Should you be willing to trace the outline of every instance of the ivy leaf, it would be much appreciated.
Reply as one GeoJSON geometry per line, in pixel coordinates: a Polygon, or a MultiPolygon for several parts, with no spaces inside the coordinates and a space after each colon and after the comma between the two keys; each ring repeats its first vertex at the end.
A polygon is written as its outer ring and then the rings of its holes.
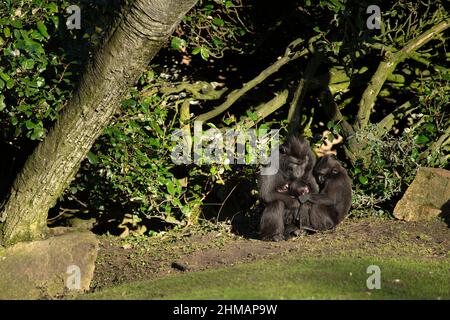
{"type": "Polygon", "coordinates": [[[225,6],[227,9],[233,7],[234,7],[234,6],[233,2],[228,0],[228,1],[225,2],[225,6]]]}
{"type": "Polygon", "coordinates": [[[214,25],[219,26],[219,27],[224,25],[224,21],[222,19],[218,18],[214,18],[212,22],[213,22],[214,25]]]}
{"type": "Polygon", "coordinates": [[[192,54],[197,55],[199,52],[202,58],[202,59],[206,61],[209,57],[209,50],[207,48],[203,47],[198,47],[193,49],[192,54]]]}
{"type": "Polygon", "coordinates": [[[416,144],[424,144],[429,141],[429,138],[427,136],[423,135],[419,135],[417,136],[416,136],[414,140],[416,144]]]}
{"type": "Polygon", "coordinates": [[[37,27],[39,31],[44,37],[49,38],[49,33],[48,35],[47,29],[44,23],[40,21],[37,23],[37,27]]]}
{"type": "Polygon", "coordinates": [[[167,190],[169,194],[173,196],[175,193],[175,189],[174,185],[172,181],[171,181],[167,183],[167,190]]]}
{"type": "Polygon", "coordinates": [[[87,155],[87,158],[89,162],[93,165],[99,164],[98,163],[98,158],[95,154],[90,151],[89,151],[87,155]]]}
{"type": "Polygon", "coordinates": [[[47,6],[48,9],[49,7],[50,11],[50,12],[55,13],[59,12],[58,11],[58,7],[54,2],[50,2],[47,6]]]}
{"type": "Polygon", "coordinates": [[[2,94],[0,97],[0,111],[4,110],[6,108],[6,104],[4,102],[4,97],[2,94]]]}
{"type": "Polygon", "coordinates": [[[32,59],[28,59],[21,61],[21,65],[24,69],[28,69],[29,70],[33,68],[34,66],[34,60],[32,59]]]}
{"type": "Polygon", "coordinates": [[[10,80],[10,76],[8,74],[4,73],[0,73],[0,78],[4,80],[4,81],[8,81],[10,80]]]}
{"type": "Polygon", "coordinates": [[[207,61],[209,57],[209,50],[206,48],[202,47],[200,51],[200,54],[203,60],[207,61]]]}
{"type": "Polygon", "coordinates": [[[171,41],[171,45],[173,49],[177,50],[181,50],[181,51],[185,49],[187,44],[185,40],[178,37],[173,37],[171,41]]]}
{"type": "Polygon", "coordinates": [[[9,27],[5,27],[3,31],[4,36],[8,38],[9,36],[10,38],[11,34],[9,27]]]}
{"type": "Polygon", "coordinates": [[[33,130],[33,132],[30,137],[32,141],[33,140],[38,140],[42,138],[44,134],[44,129],[42,127],[38,126],[36,126],[33,130]]]}
{"type": "Polygon", "coordinates": [[[27,120],[25,123],[26,128],[29,130],[34,129],[36,125],[30,120],[27,120]]]}
{"type": "Polygon", "coordinates": [[[359,176],[358,178],[359,182],[363,185],[366,185],[368,182],[368,178],[365,176],[359,176]]]}

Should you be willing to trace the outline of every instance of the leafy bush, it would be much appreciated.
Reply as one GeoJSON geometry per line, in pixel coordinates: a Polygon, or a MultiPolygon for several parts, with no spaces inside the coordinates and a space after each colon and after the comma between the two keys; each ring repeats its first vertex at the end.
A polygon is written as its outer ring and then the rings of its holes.
{"type": "Polygon", "coordinates": [[[28,139],[35,140],[42,140],[45,135],[48,124],[54,122],[69,96],[74,84],[74,75],[67,70],[71,62],[67,60],[63,51],[52,46],[52,40],[57,37],[60,26],[60,15],[61,7],[54,2],[42,1],[24,1],[22,6],[18,7],[13,5],[14,1],[4,1],[0,6],[0,91],[0,123],[3,135],[3,140],[8,143],[17,145],[19,141],[28,139]]]}
{"type": "Polygon", "coordinates": [[[201,0],[198,4],[196,10],[192,11],[184,18],[177,36],[173,37],[171,42],[172,48],[185,52],[189,51],[194,55],[199,55],[206,61],[211,56],[215,58],[222,58],[226,50],[231,50],[243,52],[243,44],[239,39],[250,31],[239,16],[239,7],[243,6],[242,0],[201,0]]]}
{"type": "Polygon", "coordinates": [[[358,133],[353,139],[362,143],[366,144],[366,148],[370,153],[370,162],[365,164],[360,163],[350,171],[354,184],[354,197],[353,206],[355,215],[367,215],[372,213],[385,215],[392,211],[394,202],[405,190],[414,179],[418,166],[448,167],[448,161],[450,148],[445,132],[448,131],[450,118],[449,109],[450,94],[447,89],[448,83],[444,80],[441,87],[438,80],[430,84],[434,87],[426,90],[427,94],[421,97],[415,110],[391,133],[379,134],[379,128],[373,125],[358,133]],[[446,137],[448,145],[443,145],[444,140],[439,143],[441,137],[446,137]]]}

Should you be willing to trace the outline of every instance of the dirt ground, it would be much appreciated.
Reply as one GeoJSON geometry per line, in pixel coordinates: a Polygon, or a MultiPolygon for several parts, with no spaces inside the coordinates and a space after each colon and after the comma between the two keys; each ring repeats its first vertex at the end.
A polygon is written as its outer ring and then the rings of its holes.
{"type": "Polygon", "coordinates": [[[302,236],[281,242],[265,242],[249,237],[238,236],[225,226],[207,228],[194,227],[180,231],[172,231],[160,237],[147,238],[131,237],[124,239],[106,236],[100,237],[100,248],[92,287],[92,291],[133,281],[154,279],[178,272],[188,272],[228,266],[265,259],[275,259],[283,255],[290,255],[315,257],[337,255],[344,255],[356,257],[412,257],[416,259],[448,259],[450,255],[450,235],[448,225],[438,219],[426,222],[408,222],[376,218],[365,218],[361,219],[347,219],[338,226],[336,230],[302,236]]]}

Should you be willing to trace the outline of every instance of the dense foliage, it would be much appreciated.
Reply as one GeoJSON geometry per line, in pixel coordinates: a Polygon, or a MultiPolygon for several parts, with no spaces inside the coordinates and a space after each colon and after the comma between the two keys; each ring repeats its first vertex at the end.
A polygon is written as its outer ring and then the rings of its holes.
{"type": "MultiPolygon", "coordinates": [[[[368,3],[339,0],[321,0],[318,5],[308,1],[288,1],[282,5],[270,1],[222,0],[202,0],[185,19],[172,38],[124,101],[120,112],[93,147],[77,176],[55,209],[54,215],[87,213],[103,221],[113,220],[115,226],[127,224],[140,234],[147,230],[135,226],[151,221],[151,230],[161,226],[182,226],[197,222],[207,199],[227,201],[234,189],[227,186],[244,177],[254,182],[255,168],[230,165],[191,166],[180,168],[170,158],[172,132],[197,116],[219,105],[233,89],[239,88],[277,60],[293,40],[300,39],[310,50],[298,60],[289,64],[257,85],[255,90],[239,100],[236,106],[209,121],[209,127],[230,128],[249,122],[258,123],[257,107],[288,87],[291,96],[314,56],[320,55],[320,65],[312,83],[321,83],[305,94],[302,104],[301,126],[306,136],[314,139],[328,129],[336,136],[342,135],[347,139],[338,148],[338,157],[346,163],[354,184],[354,214],[386,214],[413,178],[418,166],[448,167],[450,117],[449,113],[450,85],[448,30],[400,63],[384,83],[371,116],[371,124],[350,134],[344,130],[343,122],[353,122],[362,95],[379,64],[387,54],[396,52],[438,23],[449,18],[444,1],[399,1],[392,5],[387,1],[378,1],[382,14],[382,30],[369,30],[366,26],[368,3]],[[330,118],[320,97],[322,87],[328,87],[343,118],[330,118]],[[364,151],[351,160],[345,149],[350,142],[364,145],[364,151]],[[184,102],[189,104],[189,119],[180,119],[184,102]]],[[[1,148],[12,151],[2,161],[2,197],[20,166],[37,143],[43,139],[75,87],[84,65],[117,13],[120,2],[86,1],[7,0],[0,3],[0,110],[1,148]],[[65,25],[67,6],[78,3],[82,10],[82,30],[68,30],[65,25]]],[[[277,128],[286,133],[287,103],[255,126],[277,128]]],[[[242,203],[242,211],[248,210],[255,201],[254,196],[249,203],[242,203]]]]}

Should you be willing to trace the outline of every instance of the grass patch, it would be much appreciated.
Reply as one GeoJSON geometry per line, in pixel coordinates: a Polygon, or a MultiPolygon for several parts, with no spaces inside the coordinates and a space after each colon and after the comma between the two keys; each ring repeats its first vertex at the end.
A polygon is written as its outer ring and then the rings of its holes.
{"type": "Polygon", "coordinates": [[[448,260],[414,260],[407,258],[398,258],[392,259],[363,257],[365,258],[335,256],[337,257],[317,258],[284,257],[277,260],[267,260],[212,270],[176,274],[156,280],[131,283],[105,289],[101,291],[81,296],[82,299],[243,299],[450,299],[450,276],[448,260]],[[381,270],[381,289],[368,290],[366,283],[369,276],[366,272],[368,265],[378,265],[381,270]]]}

